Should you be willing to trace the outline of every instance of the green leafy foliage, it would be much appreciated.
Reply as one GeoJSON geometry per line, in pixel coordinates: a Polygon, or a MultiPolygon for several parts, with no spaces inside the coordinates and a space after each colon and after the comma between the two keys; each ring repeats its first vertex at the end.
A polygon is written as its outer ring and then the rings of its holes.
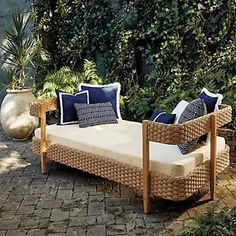
{"type": "Polygon", "coordinates": [[[232,121],[228,126],[227,124],[227,128],[229,128],[235,130],[236,130],[236,114],[234,110],[234,112],[232,121]]]}
{"type": "Polygon", "coordinates": [[[39,98],[46,98],[55,97],[55,90],[57,89],[62,90],[66,92],[72,93],[78,90],[78,86],[82,81],[80,74],[73,71],[68,67],[62,67],[61,69],[53,73],[47,75],[45,79],[45,82],[43,86],[43,89],[38,91],[37,96],[39,98]]]}
{"type": "Polygon", "coordinates": [[[126,112],[125,114],[124,109],[122,114],[124,118],[128,118],[133,120],[140,121],[150,116],[153,109],[156,109],[153,106],[155,99],[155,89],[151,88],[147,88],[133,87],[133,88],[129,90],[124,98],[124,102],[126,107],[126,112]]]}
{"type": "Polygon", "coordinates": [[[94,62],[87,60],[85,60],[84,65],[84,71],[80,73],[73,70],[69,67],[63,67],[60,69],[54,72],[47,75],[44,81],[44,84],[42,89],[37,92],[37,97],[40,98],[46,98],[55,97],[55,90],[57,89],[62,90],[69,93],[73,93],[79,90],[79,84],[83,82],[87,83],[94,84],[102,83],[103,79],[103,77],[99,75],[98,71],[96,70],[96,66],[94,62]]]}
{"type": "MultiPolygon", "coordinates": [[[[123,105],[122,107],[123,111],[122,115],[126,118],[140,121],[144,119],[148,119],[156,107],[160,107],[166,111],[171,112],[178,102],[183,99],[189,101],[196,99],[199,95],[202,88],[205,87],[211,92],[224,94],[224,103],[229,104],[236,110],[236,106],[235,102],[236,98],[236,77],[229,76],[223,69],[213,69],[210,71],[204,71],[201,69],[197,69],[194,74],[192,81],[178,81],[175,76],[171,71],[158,69],[153,71],[147,76],[148,86],[143,88],[137,86],[129,89],[126,94],[123,100],[123,105]]],[[[229,127],[236,129],[236,117],[233,115],[233,120],[229,127]]]]}
{"type": "MultiPolygon", "coordinates": [[[[68,1],[60,0],[51,1],[33,0],[33,6],[36,31],[41,39],[44,49],[49,53],[50,57],[56,68],[59,68],[66,65],[74,69],[79,68],[86,57],[96,62],[98,69],[102,71],[105,76],[105,82],[119,81],[122,86],[122,113],[125,119],[141,120],[148,117],[157,105],[170,112],[180,99],[191,100],[196,98],[204,86],[213,92],[222,92],[225,98],[223,102],[231,104],[235,108],[235,83],[233,78],[236,73],[236,0],[204,0],[190,1],[134,0],[125,1],[121,0],[72,0],[68,1]]],[[[92,73],[85,76],[96,78],[96,74],[92,73]]]]}
{"type": "Polygon", "coordinates": [[[12,15],[12,25],[8,26],[8,27],[5,31],[5,39],[0,46],[3,52],[1,63],[3,66],[4,62],[9,68],[5,70],[5,75],[8,82],[8,88],[14,89],[21,88],[26,86],[26,80],[29,75],[32,65],[33,59],[35,55],[35,44],[34,37],[30,29],[30,23],[31,25],[30,17],[25,15],[23,12],[17,12],[12,15]]]}
{"type": "Polygon", "coordinates": [[[185,227],[181,232],[176,234],[178,236],[203,236],[207,235],[218,236],[232,236],[236,235],[236,206],[232,209],[225,208],[219,211],[217,204],[212,204],[204,214],[193,218],[195,225],[190,227],[185,227]]]}
{"type": "Polygon", "coordinates": [[[105,78],[98,72],[96,65],[94,61],[90,61],[86,59],[85,58],[84,65],[84,73],[82,74],[83,78],[83,82],[84,81],[91,84],[101,84],[105,78]]]}
{"type": "Polygon", "coordinates": [[[57,66],[65,65],[76,66],[80,60],[88,56],[96,58],[100,53],[106,74],[113,80],[119,80],[126,89],[139,84],[145,73],[145,65],[149,65],[155,68],[166,67],[171,70],[179,80],[190,80],[196,67],[201,68],[219,66],[224,67],[229,71],[235,70],[235,62],[236,48],[235,43],[236,37],[235,33],[236,7],[235,0],[225,0],[207,1],[203,0],[191,1],[132,0],[128,1],[116,0],[111,1],[107,0],[96,1],[92,0],[77,0],[65,1],[61,0],[51,1],[34,0],[35,19],[38,32],[42,35],[43,44],[49,51],[57,66]]]}

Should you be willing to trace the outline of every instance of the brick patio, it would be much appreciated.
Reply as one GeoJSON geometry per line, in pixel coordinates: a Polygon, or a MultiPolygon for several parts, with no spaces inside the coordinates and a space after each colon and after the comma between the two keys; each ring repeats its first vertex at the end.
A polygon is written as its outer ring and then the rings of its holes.
{"type": "MultiPolygon", "coordinates": [[[[191,217],[197,214],[204,212],[209,205],[209,195],[204,193],[206,189],[184,202],[172,202],[160,199],[153,200],[152,205],[152,214],[144,215],[142,211],[142,198],[141,194],[136,192],[131,189],[89,174],[52,162],[47,163],[48,169],[48,173],[43,176],[40,172],[40,163],[38,158],[32,154],[31,141],[17,142],[6,137],[0,126],[0,236],[43,235],[73,235],[86,236],[94,235],[98,236],[109,235],[168,235],[172,230],[176,231],[184,225],[192,223],[191,217]]],[[[219,176],[217,191],[217,195],[220,207],[228,206],[232,207],[236,205],[236,176],[232,167],[219,176]]]]}

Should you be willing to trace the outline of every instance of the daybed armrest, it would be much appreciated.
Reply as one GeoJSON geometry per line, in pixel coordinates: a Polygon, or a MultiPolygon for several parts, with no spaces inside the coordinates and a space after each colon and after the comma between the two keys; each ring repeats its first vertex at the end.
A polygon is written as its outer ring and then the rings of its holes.
{"type": "Polygon", "coordinates": [[[210,117],[215,113],[217,117],[217,126],[218,128],[230,122],[232,118],[232,110],[231,106],[226,105],[222,105],[219,111],[205,115],[196,119],[187,122],[182,124],[165,124],[156,122],[148,121],[143,121],[143,124],[146,128],[147,137],[149,141],[160,142],[160,143],[177,145],[178,144],[182,144],[207,133],[210,132],[211,128],[210,117]]]}
{"type": "Polygon", "coordinates": [[[187,122],[182,124],[176,124],[172,125],[149,121],[143,121],[142,128],[143,126],[143,195],[144,213],[148,213],[150,206],[150,163],[149,156],[150,152],[149,147],[149,141],[159,142],[166,144],[181,144],[191,140],[195,138],[205,134],[211,131],[210,154],[210,193],[212,201],[215,197],[216,181],[216,147],[217,143],[216,142],[217,128],[222,126],[230,122],[232,118],[232,108],[226,105],[222,105],[219,111],[215,112],[209,114],[187,122]]]}
{"type": "Polygon", "coordinates": [[[50,99],[45,99],[37,100],[31,103],[30,106],[30,113],[32,116],[41,117],[41,112],[43,108],[44,112],[53,111],[57,109],[57,98],[55,97],[50,99]]]}
{"type": "Polygon", "coordinates": [[[40,147],[41,159],[41,165],[42,173],[46,173],[46,155],[47,149],[46,130],[46,112],[51,111],[53,111],[57,109],[57,99],[55,98],[51,98],[53,99],[47,99],[39,100],[35,101],[30,104],[30,114],[33,116],[39,117],[41,122],[41,129],[40,127],[41,134],[40,143],[41,143],[40,147]]]}

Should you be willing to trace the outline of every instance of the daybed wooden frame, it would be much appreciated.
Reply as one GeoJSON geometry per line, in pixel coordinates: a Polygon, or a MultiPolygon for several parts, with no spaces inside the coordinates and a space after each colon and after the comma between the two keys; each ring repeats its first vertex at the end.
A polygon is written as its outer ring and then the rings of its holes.
{"type": "Polygon", "coordinates": [[[41,118],[41,139],[33,138],[33,152],[41,156],[41,167],[42,173],[46,173],[46,159],[50,159],[77,169],[94,174],[143,191],[143,198],[144,212],[149,214],[150,208],[150,195],[153,195],[176,201],[184,200],[197,191],[210,180],[210,191],[211,199],[215,198],[216,178],[216,174],[228,166],[229,162],[229,147],[226,145],[224,150],[220,153],[216,154],[216,142],[217,128],[231,121],[232,110],[230,106],[222,105],[219,111],[212,113],[182,124],[176,124],[172,125],[148,121],[146,120],[142,122],[143,132],[143,168],[136,167],[107,158],[90,153],[85,152],[58,144],[48,143],[46,137],[46,112],[56,110],[57,108],[57,101],[55,97],[54,99],[40,100],[31,103],[30,110],[31,115],[41,118]],[[180,177],[173,177],[150,170],[149,153],[149,141],[167,144],[181,144],[207,133],[211,131],[211,154],[210,161],[206,161],[196,168],[186,176],[180,177]]]}

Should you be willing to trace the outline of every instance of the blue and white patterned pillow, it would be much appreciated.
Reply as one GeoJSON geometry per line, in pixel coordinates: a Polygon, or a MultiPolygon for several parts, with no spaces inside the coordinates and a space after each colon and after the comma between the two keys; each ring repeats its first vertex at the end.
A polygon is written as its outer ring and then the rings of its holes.
{"type": "Polygon", "coordinates": [[[76,111],[74,107],[74,103],[89,103],[89,98],[88,91],[84,91],[73,94],[68,93],[58,90],[56,90],[56,92],[58,100],[58,104],[59,114],[58,125],[74,124],[79,122],[78,121],[78,120],[76,111]]]}
{"type": "MultiPolygon", "coordinates": [[[[181,124],[186,122],[197,118],[207,114],[207,109],[203,99],[197,99],[195,100],[194,100],[188,104],[183,112],[180,117],[178,123],[181,124]]],[[[196,138],[184,144],[177,145],[182,153],[182,154],[186,154],[189,152],[197,145],[199,138],[196,138]]]]}
{"type": "Polygon", "coordinates": [[[79,90],[83,91],[88,90],[89,92],[89,103],[91,104],[100,103],[111,102],[112,106],[113,109],[118,119],[122,119],[121,117],[119,105],[119,99],[121,87],[120,83],[116,82],[115,83],[104,85],[97,85],[83,84],[85,83],[80,84],[79,89],[79,90]]]}
{"type": "Polygon", "coordinates": [[[163,112],[161,108],[157,108],[153,113],[151,117],[150,118],[151,121],[159,122],[167,124],[173,124],[175,120],[176,116],[176,114],[171,114],[164,112],[163,112]]]}
{"type": "Polygon", "coordinates": [[[76,110],[78,118],[80,128],[83,128],[96,125],[107,124],[113,124],[118,123],[115,113],[110,102],[106,102],[108,103],[87,104],[79,104],[75,103],[74,106],[76,110]]]}
{"type": "Polygon", "coordinates": [[[223,95],[221,94],[214,94],[210,92],[205,88],[203,88],[200,95],[199,94],[199,98],[203,99],[206,105],[207,109],[207,113],[212,113],[210,112],[218,111],[219,109],[219,105],[221,105],[223,97],[223,95]]]}

